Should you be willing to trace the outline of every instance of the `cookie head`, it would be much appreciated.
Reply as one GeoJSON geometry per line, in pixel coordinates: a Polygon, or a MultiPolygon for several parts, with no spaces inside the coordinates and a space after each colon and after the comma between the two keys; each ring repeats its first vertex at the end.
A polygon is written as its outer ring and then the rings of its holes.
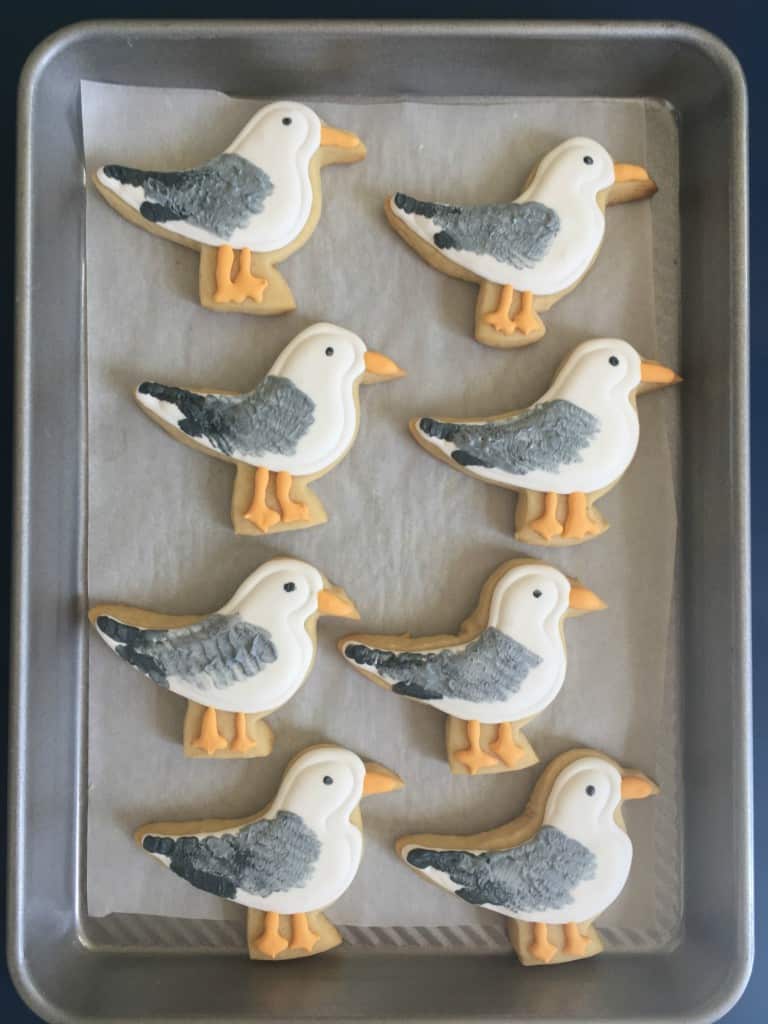
{"type": "Polygon", "coordinates": [[[297,559],[272,559],[257,569],[239,589],[230,603],[229,611],[236,611],[242,618],[255,623],[263,623],[266,615],[283,620],[297,620],[303,623],[308,618],[317,613],[338,614],[349,613],[354,607],[340,589],[326,584],[320,572],[309,564],[297,559]]]}
{"type": "Polygon", "coordinates": [[[334,746],[320,746],[308,749],[294,761],[287,772],[276,801],[282,809],[294,812],[306,819],[325,822],[336,816],[348,817],[364,796],[374,793],[382,793],[401,788],[402,780],[394,773],[377,764],[368,764],[350,750],[334,746]]]}
{"type": "Polygon", "coordinates": [[[544,824],[552,826],[575,838],[584,837],[594,833],[614,831],[618,826],[616,813],[623,800],[644,798],[658,793],[658,787],[645,776],[637,772],[623,771],[611,761],[600,756],[588,755],[573,761],[560,772],[552,787],[545,807],[544,824]]]}
{"type": "Polygon", "coordinates": [[[308,107],[302,104],[288,101],[280,101],[261,108],[251,119],[229,149],[247,157],[251,154],[257,163],[264,153],[279,153],[287,159],[297,158],[299,154],[310,154],[315,152],[321,144],[321,122],[317,115],[308,107]]]}
{"type": "Polygon", "coordinates": [[[497,583],[492,596],[489,614],[489,624],[510,635],[518,636],[523,623],[529,623],[534,630],[541,630],[550,619],[558,622],[568,609],[571,584],[565,575],[553,567],[542,564],[532,563],[513,567],[506,572],[497,583]]]}

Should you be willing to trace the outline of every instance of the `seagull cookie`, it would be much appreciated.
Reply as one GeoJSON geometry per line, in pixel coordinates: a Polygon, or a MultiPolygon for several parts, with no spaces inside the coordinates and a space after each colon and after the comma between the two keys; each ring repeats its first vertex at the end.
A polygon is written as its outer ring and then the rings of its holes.
{"type": "Polygon", "coordinates": [[[309,108],[296,102],[279,101],[260,108],[226,150],[200,166],[184,170],[141,170],[116,164],[101,166],[93,180],[102,197],[121,215],[146,230],[200,252],[199,281],[200,303],[209,309],[260,314],[279,314],[296,308],[288,283],[273,267],[303,246],[315,229],[321,210],[320,168],[326,164],[362,161],[366,148],[355,134],[329,127],[309,108]]]}
{"type": "Polygon", "coordinates": [[[551,566],[531,560],[513,560],[504,564],[485,582],[477,608],[455,634],[421,637],[362,634],[342,638],[338,647],[348,663],[368,678],[397,694],[433,707],[447,715],[446,748],[453,773],[484,773],[523,769],[539,760],[520,728],[546,708],[556,698],[565,680],[566,654],[563,624],[567,615],[602,609],[606,605],[593,593],[551,566]]]}
{"type": "Polygon", "coordinates": [[[188,705],[183,734],[185,755],[193,757],[256,757],[270,754],[273,742],[272,730],[262,719],[285,704],[304,683],[313,665],[317,647],[316,622],[320,614],[359,619],[358,612],[344,591],[330,584],[314,566],[292,558],[273,558],[254,571],[221,609],[207,616],[167,616],[128,606],[107,604],[93,607],[88,616],[102,638],[119,657],[161,687],[187,699],[188,705]]]}
{"type": "Polygon", "coordinates": [[[493,347],[520,347],[541,339],[546,330],[537,312],[547,310],[577,285],[593,265],[603,241],[606,206],[653,196],[656,186],[642,166],[615,163],[600,143],[586,138],[570,138],[551,151],[534,170],[522,194],[515,201],[475,206],[458,206],[418,200],[399,192],[386,201],[385,213],[393,229],[433,267],[451,276],[480,285],[475,317],[475,339],[493,347]]]}
{"type": "Polygon", "coordinates": [[[387,356],[368,350],[357,334],[323,322],[304,330],[285,347],[265,378],[246,393],[194,390],[147,381],[138,386],[135,396],[143,409],[171,434],[193,446],[237,465],[231,508],[233,526],[239,535],[304,528],[325,522],[328,515],[307,484],[329,472],[348,452],[356,437],[359,421],[358,385],[402,377],[405,373],[387,356]]]}
{"type": "Polygon", "coordinates": [[[342,943],[340,934],[321,912],[337,900],[352,883],[362,859],[362,821],[358,804],[363,796],[397,790],[404,784],[398,776],[377,764],[365,763],[351,751],[335,746],[313,746],[293,759],[272,802],[263,811],[244,819],[149,824],[136,831],[136,842],[171,871],[197,888],[247,907],[247,932],[249,953],[252,959],[291,959],[321,953],[342,943]]]}
{"type": "Polygon", "coordinates": [[[602,941],[592,923],[622,892],[631,868],[633,849],[622,814],[622,801],[658,794],[658,787],[641,773],[624,770],[614,760],[596,751],[581,748],[561,755],[549,764],[535,786],[525,811],[515,820],[496,829],[473,835],[412,835],[401,838],[395,847],[404,861],[425,878],[471,904],[507,916],[509,937],[522,964],[526,966],[569,962],[601,953],[602,941]]]}
{"type": "Polygon", "coordinates": [[[682,380],[671,369],[641,358],[631,345],[619,339],[599,339],[583,342],[573,350],[559,369],[549,390],[530,408],[470,421],[419,416],[410,422],[411,433],[421,446],[456,469],[490,484],[519,491],[514,532],[519,541],[540,545],[572,545],[602,533],[609,526],[592,504],[616,484],[634,459],[639,437],[636,394],[682,380]]]}

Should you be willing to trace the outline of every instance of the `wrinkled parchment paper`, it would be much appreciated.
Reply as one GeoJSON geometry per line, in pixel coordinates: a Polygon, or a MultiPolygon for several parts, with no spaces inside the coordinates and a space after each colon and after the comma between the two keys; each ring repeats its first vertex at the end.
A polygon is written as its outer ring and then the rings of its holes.
{"type": "MultiPolygon", "coordinates": [[[[361,609],[361,628],[379,632],[450,633],[473,608],[484,580],[502,561],[520,554],[548,555],[513,541],[514,496],[456,473],[421,450],[406,432],[412,414],[479,415],[526,406],[545,390],[556,367],[576,343],[593,336],[626,337],[645,355],[678,367],[676,130],[671,112],[649,100],[557,99],[455,103],[312,103],[326,122],[357,132],[369,147],[364,163],[323,170],[323,217],[309,244],[281,266],[297,298],[298,311],[274,318],[213,314],[197,304],[197,253],[149,235],[116,215],[89,184],[87,197],[88,503],[88,602],[119,601],[170,613],[204,613],[221,606],[250,571],[273,554],[305,557],[347,590],[361,609]],[[331,515],[327,526],[260,539],[235,537],[228,520],[233,468],[176,442],[147,418],[131,400],[140,379],[240,390],[258,380],[297,331],[320,319],[346,325],[408,370],[407,379],[362,389],[360,435],[350,455],[315,487],[331,515]],[[533,163],[566,136],[595,136],[618,160],[646,164],[661,190],[652,201],[610,208],[603,251],[587,280],[547,314],[544,341],[519,351],[494,351],[471,340],[476,289],[432,270],[396,237],[383,218],[383,197],[398,189],[426,198],[471,202],[514,199],[533,163]]],[[[89,682],[87,893],[89,915],[140,924],[142,914],[208,920],[244,917],[242,909],[191,888],[134,846],[132,831],[147,820],[240,816],[268,803],[292,754],[322,739],[343,744],[400,772],[408,783],[402,792],[364,801],[366,854],[355,882],[329,913],[336,924],[366,928],[457,926],[468,947],[491,925],[503,946],[502,920],[430,886],[396,859],[392,841],[408,831],[471,832],[499,825],[518,814],[540,769],[475,778],[450,776],[445,758],[442,714],[388,694],[345,666],[335,641],[358,624],[324,618],[314,672],[297,696],[270,718],[278,739],[269,759],[219,762],[184,759],[180,742],[185,703],[136,674],[91,634],[89,682]]],[[[655,949],[674,941],[680,917],[678,705],[678,628],[675,617],[676,577],[678,395],[672,389],[640,397],[641,438],[637,457],[621,484],[599,504],[613,528],[597,541],[551,552],[551,561],[602,595],[610,610],[567,622],[569,669],[562,695],[526,729],[543,762],[574,745],[596,746],[657,778],[663,796],[625,808],[636,857],[626,891],[600,921],[612,949],[655,949]]],[[[169,170],[192,165],[221,152],[261,103],[213,93],[82,83],[83,130],[88,177],[104,161],[169,170]]]]}

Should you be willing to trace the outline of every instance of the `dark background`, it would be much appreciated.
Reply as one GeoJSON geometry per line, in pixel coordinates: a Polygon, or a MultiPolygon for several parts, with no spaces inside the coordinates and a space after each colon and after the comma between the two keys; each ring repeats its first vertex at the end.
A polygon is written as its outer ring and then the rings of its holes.
{"type": "MultiPolygon", "coordinates": [[[[768,22],[768,5],[763,2],[644,2],[536,2],[521,3],[478,0],[470,6],[446,0],[440,5],[370,0],[364,5],[347,2],[296,2],[213,5],[186,0],[185,4],[137,1],[116,9],[104,3],[38,3],[7,7],[3,12],[0,40],[0,74],[5,156],[0,162],[0,182],[6,206],[6,236],[0,248],[4,300],[0,308],[5,328],[0,367],[0,381],[6,380],[4,400],[0,402],[0,453],[2,457],[0,484],[9,495],[13,445],[11,431],[13,304],[13,223],[15,164],[14,154],[15,96],[20,69],[33,47],[56,29],[76,21],[113,16],[125,18],[319,18],[447,18],[645,19],[689,21],[716,34],[737,54],[747,77],[752,128],[750,147],[752,251],[752,478],[753,510],[768,506],[768,483],[762,447],[768,437],[768,402],[761,389],[768,388],[768,350],[760,330],[768,319],[768,256],[761,246],[768,208],[765,166],[768,156],[768,124],[765,108],[768,103],[768,58],[765,27],[768,22]]],[[[761,676],[768,662],[768,531],[763,530],[759,512],[753,514],[754,661],[755,687],[755,795],[758,809],[768,776],[768,751],[762,751],[759,735],[768,733],[768,695],[761,693],[761,676]]],[[[768,948],[762,943],[761,912],[768,912],[768,834],[765,817],[756,815],[756,884],[757,954],[751,982],[738,1006],[724,1019],[730,1024],[760,1024],[768,1020],[768,948]]],[[[17,997],[3,964],[0,968],[0,1020],[5,1024],[38,1020],[17,997]]],[[[0,538],[10,538],[10,500],[0,504],[0,538]]],[[[7,650],[7,613],[0,615],[0,648],[7,650]]],[[[0,581],[0,595],[7,606],[10,578],[0,581]]],[[[0,570],[9,577],[9,556],[0,562],[0,570]]],[[[5,792],[5,779],[0,777],[0,794],[5,792]]],[[[0,771],[5,772],[5,759],[0,757],[0,771]]]]}

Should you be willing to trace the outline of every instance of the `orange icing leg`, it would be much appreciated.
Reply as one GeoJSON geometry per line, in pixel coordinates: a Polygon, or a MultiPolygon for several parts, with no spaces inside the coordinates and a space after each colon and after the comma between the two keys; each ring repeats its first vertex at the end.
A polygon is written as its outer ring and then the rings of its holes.
{"type": "Polygon", "coordinates": [[[557,518],[558,494],[551,492],[545,493],[544,506],[544,514],[539,518],[530,523],[531,528],[546,540],[563,533],[563,527],[557,518]]]}
{"type": "Polygon", "coordinates": [[[306,913],[297,913],[292,915],[292,929],[290,949],[303,949],[310,953],[320,937],[310,929],[306,913]]]}
{"type": "Polygon", "coordinates": [[[582,492],[574,492],[568,496],[568,511],[563,536],[572,539],[580,539],[598,532],[598,528],[588,515],[587,508],[586,495],[582,492]]]}
{"type": "Polygon", "coordinates": [[[498,724],[496,738],[489,748],[498,756],[501,761],[509,767],[513,767],[524,753],[524,749],[515,742],[512,725],[508,722],[498,724]]]}
{"type": "Polygon", "coordinates": [[[510,336],[518,332],[527,335],[543,326],[540,318],[533,309],[533,293],[528,291],[522,292],[519,310],[514,318],[510,318],[509,313],[514,297],[514,288],[510,285],[503,285],[497,309],[490,313],[484,315],[483,321],[505,336],[510,336]]]}
{"type": "Polygon", "coordinates": [[[557,947],[548,941],[546,924],[537,922],[533,924],[533,931],[534,937],[529,949],[531,956],[535,959],[543,963],[550,963],[557,952],[557,947]]]}
{"type": "Polygon", "coordinates": [[[240,252],[238,273],[234,283],[244,298],[234,300],[243,301],[246,297],[260,303],[268,283],[266,279],[253,276],[251,270],[251,251],[244,247],[240,252]]]}
{"type": "Polygon", "coordinates": [[[537,330],[542,328],[543,324],[540,318],[533,308],[533,293],[529,291],[521,292],[521,304],[514,321],[519,331],[525,335],[527,335],[537,330]]]}
{"type": "Polygon", "coordinates": [[[585,957],[589,942],[589,940],[582,935],[576,923],[566,923],[564,927],[565,941],[564,952],[574,957],[585,957]]]}
{"type": "Polygon", "coordinates": [[[288,948],[288,941],[280,935],[279,930],[280,915],[276,912],[265,912],[263,932],[256,944],[258,949],[263,953],[273,959],[288,948]]]}
{"type": "Polygon", "coordinates": [[[263,278],[254,277],[251,272],[251,253],[249,249],[242,249],[239,254],[238,273],[233,282],[231,275],[234,259],[234,250],[228,244],[218,247],[217,253],[215,301],[221,303],[241,303],[248,297],[260,303],[268,281],[263,278]]]}
{"type": "Polygon", "coordinates": [[[230,750],[239,753],[245,753],[257,744],[248,736],[246,715],[242,712],[235,712],[235,736],[230,745],[230,750]]]}
{"type": "Polygon", "coordinates": [[[269,470],[263,467],[258,467],[255,474],[253,499],[250,507],[244,517],[256,525],[262,532],[266,533],[273,526],[280,522],[280,515],[269,507],[266,502],[266,495],[269,479],[269,470]]]}
{"type": "Polygon", "coordinates": [[[514,296],[514,288],[510,285],[504,285],[501,291],[498,305],[496,310],[483,316],[483,321],[491,326],[497,331],[507,336],[514,334],[517,329],[516,321],[510,319],[509,312],[514,296]]]}
{"type": "Polygon", "coordinates": [[[218,731],[216,712],[214,707],[207,707],[204,712],[199,736],[192,742],[192,746],[204,750],[210,757],[219,749],[226,749],[228,745],[226,740],[218,731]]]}
{"type": "Polygon", "coordinates": [[[459,762],[467,767],[470,774],[474,775],[480,768],[494,765],[498,763],[496,758],[483,751],[480,744],[480,723],[475,720],[468,720],[466,724],[467,736],[469,744],[468,748],[456,752],[455,757],[459,762]]]}
{"type": "Polygon", "coordinates": [[[277,472],[276,483],[276,492],[281,511],[282,521],[287,523],[299,521],[305,521],[309,519],[309,509],[306,504],[295,502],[291,499],[290,494],[292,483],[292,475],[285,471],[277,472]]]}

